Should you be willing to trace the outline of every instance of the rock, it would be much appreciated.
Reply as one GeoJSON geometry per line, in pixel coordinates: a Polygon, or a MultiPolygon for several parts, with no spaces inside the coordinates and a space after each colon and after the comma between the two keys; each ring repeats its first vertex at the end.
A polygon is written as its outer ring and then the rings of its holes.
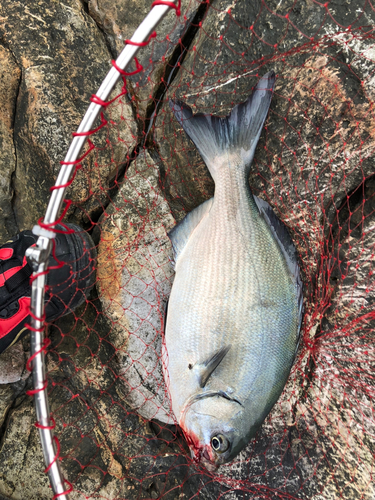
{"type": "Polygon", "coordinates": [[[0,450],[0,493],[15,500],[20,500],[26,498],[32,500],[46,500],[51,498],[48,476],[43,473],[44,467],[43,458],[38,431],[34,425],[36,418],[32,399],[28,397],[21,397],[16,402],[16,406],[10,413],[5,433],[2,439],[0,450]]]}
{"type": "Polygon", "coordinates": [[[14,192],[12,186],[12,176],[15,170],[16,162],[16,156],[13,136],[14,132],[13,128],[14,124],[14,112],[20,81],[21,71],[14,58],[11,51],[2,46],[0,46],[0,135],[1,154],[0,161],[0,244],[4,243],[15,234],[17,228],[12,208],[12,200],[14,192]]]}
{"type": "MultiPolygon", "coordinates": [[[[87,4],[90,15],[100,27],[106,35],[113,53],[116,58],[120,54],[124,47],[124,41],[131,38],[138,27],[150,11],[151,3],[145,0],[136,2],[134,1],[119,0],[114,3],[107,0],[100,2],[97,0],[84,0],[87,4]]],[[[173,10],[162,22],[157,28],[158,40],[163,42],[167,34],[172,31],[176,31],[176,17],[172,16],[173,10]]],[[[182,11],[184,15],[189,2],[183,0],[182,5],[182,11]]],[[[165,47],[168,45],[172,48],[171,44],[162,44],[160,55],[165,53],[165,47]]],[[[185,24],[183,18],[178,25],[180,31],[185,24]]],[[[145,54],[142,49],[140,56],[146,61],[145,54]]],[[[160,59],[157,56],[155,60],[160,59]]],[[[194,9],[190,8],[191,12],[194,9]]]]}
{"type": "MultiPolygon", "coordinates": [[[[53,185],[71,140],[71,133],[76,130],[89,103],[90,94],[95,93],[109,68],[110,57],[103,37],[90,17],[85,14],[79,0],[70,0],[64,3],[53,1],[47,5],[43,2],[35,3],[26,8],[23,2],[4,1],[0,7],[0,31],[10,51],[2,50],[3,57],[8,57],[10,69],[16,68],[9,83],[8,104],[15,117],[8,120],[14,129],[15,151],[10,150],[8,179],[13,172],[13,184],[14,194],[12,203],[16,221],[20,230],[32,227],[44,213],[49,196],[49,188],[53,185]],[[20,70],[23,74],[19,83],[20,70]]],[[[100,193],[109,188],[108,184],[115,176],[118,163],[126,158],[129,141],[133,146],[135,129],[131,110],[124,104],[113,109],[114,118],[130,123],[128,135],[126,126],[121,133],[121,139],[125,138],[126,144],[122,143],[112,155],[107,154],[110,160],[98,178],[94,154],[84,166],[68,194],[86,213],[86,220],[101,204],[100,193]],[[99,193],[94,202],[95,193],[99,193]]],[[[11,195],[10,187],[5,188],[11,195]]],[[[78,216],[74,220],[81,222],[78,216]]],[[[4,114],[8,112],[5,106],[4,114]]],[[[10,146],[14,143],[8,140],[10,146]]]]}
{"type": "MultiPolygon", "coordinates": [[[[144,120],[145,115],[150,116],[154,109],[164,90],[165,83],[169,80],[171,72],[179,57],[181,59],[181,49],[188,44],[190,39],[194,34],[207,7],[198,2],[192,2],[188,0],[181,0],[181,17],[176,17],[175,10],[171,10],[158,26],[156,30],[158,38],[152,38],[149,45],[140,50],[137,57],[144,70],[136,75],[128,76],[132,85],[131,90],[143,128],[147,129],[149,125],[144,120]],[[151,93],[149,83],[150,74],[154,83],[151,93]]],[[[105,34],[112,53],[116,59],[124,47],[124,41],[131,38],[138,27],[150,11],[151,2],[145,0],[139,1],[119,0],[115,4],[109,0],[99,2],[95,0],[86,0],[88,7],[89,13],[98,24],[105,34]]],[[[136,70],[134,63],[129,72],[136,70]]]]}
{"type": "Polygon", "coordinates": [[[173,275],[173,268],[171,262],[171,245],[166,233],[175,223],[159,185],[159,170],[147,151],[141,151],[127,172],[122,187],[100,221],[101,235],[98,251],[98,289],[103,308],[113,324],[109,339],[116,349],[116,365],[114,369],[124,382],[123,386],[118,387],[119,394],[123,398],[145,418],[156,418],[167,423],[173,423],[160,363],[163,321],[163,308],[169,294],[173,275]]]}
{"type": "MultiPolygon", "coordinates": [[[[87,143],[85,152],[89,154],[81,162],[82,167],[78,170],[71,189],[68,193],[74,205],[67,211],[67,220],[75,222],[86,228],[92,229],[93,223],[97,220],[118,190],[119,184],[131,160],[136,145],[137,131],[137,125],[133,117],[132,107],[126,95],[122,95],[123,82],[121,79],[109,99],[114,99],[117,95],[116,104],[108,110],[102,110],[102,117],[107,124],[89,138],[91,146],[87,143]]],[[[101,124],[101,120],[97,120],[97,125],[101,124]]]]}
{"type": "MultiPolygon", "coordinates": [[[[17,343],[10,347],[4,352],[0,356],[0,384],[7,384],[17,382],[21,379],[22,375],[25,373],[26,357],[21,343],[17,343]]],[[[28,372],[26,372],[25,376],[28,377],[28,372]]]]}
{"type": "Polygon", "coordinates": [[[8,412],[13,402],[14,398],[14,394],[12,389],[10,385],[1,385],[0,388],[0,429],[3,429],[3,426],[8,412]]]}

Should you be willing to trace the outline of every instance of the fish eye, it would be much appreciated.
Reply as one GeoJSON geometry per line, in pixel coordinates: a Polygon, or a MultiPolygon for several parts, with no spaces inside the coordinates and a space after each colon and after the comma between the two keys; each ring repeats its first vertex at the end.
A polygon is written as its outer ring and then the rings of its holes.
{"type": "Polygon", "coordinates": [[[219,434],[214,436],[211,439],[211,445],[214,451],[218,453],[224,453],[229,447],[229,442],[227,438],[223,435],[219,434]]]}

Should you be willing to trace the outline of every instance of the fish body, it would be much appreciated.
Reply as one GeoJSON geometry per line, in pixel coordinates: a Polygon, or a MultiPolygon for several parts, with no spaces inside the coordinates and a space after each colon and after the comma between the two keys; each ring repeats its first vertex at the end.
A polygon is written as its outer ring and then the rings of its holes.
{"type": "Polygon", "coordinates": [[[281,394],[289,374],[296,353],[302,316],[302,287],[295,248],[286,229],[266,202],[254,196],[249,186],[248,177],[255,150],[271,100],[275,78],[272,72],[262,78],[247,101],[235,107],[226,119],[202,114],[193,115],[190,108],[178,100],[172,104],[176,118],[197,147],[215,181],[214,197],[198,207],[185,217],[170,233],[175,256],[175,276],[168,305],[165,333],[166,379],[171,395],[173,411],[183,431],[195,459],[204,463],[209,470],[232,460],[254,435],[281,394]]]}

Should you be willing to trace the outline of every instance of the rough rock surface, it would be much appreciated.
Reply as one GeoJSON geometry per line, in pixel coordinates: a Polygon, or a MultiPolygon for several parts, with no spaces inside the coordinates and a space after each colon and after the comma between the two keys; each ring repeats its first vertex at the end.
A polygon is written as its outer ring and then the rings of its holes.
{"type": "Polygon", "coordinates": [[[0,492],[10,498],[20,500],[26,498],[32,500],[46,499],[51,498],[51,494],[48,477],[44,474],[43,458],[38,431],[33,424],[36,418],[32,399],[26,396],[21,396],[13,402],[13,406],[7,417],[6,428],[1,440],[0,455],[0,492]]]}
{"type": "Polygon", "coordinates": [[[25,364],[27,357],[29,353],[25,353],[23,348],[22,343],[17,343],[6,350],[0,357],[0,384],[8,384],[12,383],[17,382],[25,375],[25,364]]]}
{"type": "Polygon", "coordinates": [[[14,58],[10,50],[0,45],[0,66],[1,70],[0,79],[0,145],[1,149],[0,168],[0,243],[5,242],[9,237],[13,235],[17,226],[15,220],[12,208],[12,199],[14,194],[12,178],[16,165],[16,155],[13,136],[14,118],[14,113],[20,80],[21,71],[14,58]]]}
{"type": "MultiPolygon", "coordinates": [[[[16,225],[6,231],[12,234],[20,230],[32,227],[44,213],[49,196],[49,188],[53,185],[71,140],[71,133],[76,130],[88,105],[91,94],[95,92],[109,68],[110,56],[103,36],[92,19],[86,14],[80,0],[72,0],[62,3],[55,0],[47,4],[43,1],[30,3],[7,1],[0,4],[0,34],[3,45],[1,52],[5,65],[10,73],[1,81],[10,88],[6,96],[2,90],[2,134],[6,134],[3,161],[8,158],[7,177],[9,181],[2,186],[1,206],[6,216],[5,221],[15,219],[16,225]]],[[[76,183],[70,195],[78,203],[87,201],[99,186],[89,185],[88,176],[81,175],[85,180],[76,183]]],[[[109,165],[107,173],[103,172],[104,178],[115,169],[109,165]]],[[[133,113],[127,112],[128,123],[133,113]]],[[[87,210],[95,210],[89,206],[87,210]]],[[[4,238],[4,230],[0,236],[4,238]]]]}
{"type": "Polygon", "coordinates": [[[155,418],[167,423],[173,423],[160,363],[164,305],[169,295],[174,272],[171,260],[171,244],[166,232],[176,225],[158,182],[160,172],[147,152],[142,150],[127,172],[123,185],[113,200],[101,222],[101,235],[98,250],[98,288],[102,304],[113,324],[109,339],[116,349],[116,362],[113,370],[125,380],[123,386],[118,388],[120,395],[145,418],[155,418]]]}
{"type": "MultiPolygon", "coordinates": [[[[212,113],[225,116],[233,106],[247,98],[260,76],[273,69],[278,76],[269,119],[270,133],[273,137],[268,157],[278,158],[286,166],[275,165],[276,169],[269,173],[259,161],[257,178],[251,178],[251,187],[261,192],[271,176],[287,179],[288,172],[299,173],[300,165],[293,166],[292,150],[301,164],[306,155],[305,175],[292,179],[292,183],[304,182],[315,168],[316,158],[320,159],[318,173],[320,186],[326,186],[328,172],[324,163],[336,158],[336,149],[340,151],[336,178],[330,182],[335,190],[341,188],[336,199],[341,199],[345,188],[349,191],[361,182],[362,175],[350,176],[350,186],[342,184],[342,164],[349,157],[351,166],[359,159],[351,157],[341,145],[347,137],[351,138],[357,119],[363,127],[348,146],[357,151],[361,136],[366,137],[366,146],[370,152],[373,146],[373,138],[370,109],[373,96],[373,78],[366,62],[366,56],[373,60],[372,40],[358,30],[358,36],[339,34],[325,44],[320,42],[318,49],[314,49],[315,38],[332,37],[338,30],[336,21],[326,14],[326,9],[306,2],[296,5],[289,14],[289,21],[281,17],[291,9],[289,2],[271,4],[267,10],[260,2],[233,2],[220,0],[208,12],[203,24],[204,30],[199,31],[194,40],[193,50],[188,53],[177,76],[170,86],[166,98],[181,99],[192,107],[194,112],[212,113]],[[331,157],[322,156],[324,141],[329,142],[331,157]],[[288,117],[285,130],[281,130],[278,115],[288,117]],[[310,88],[315,89],[315,98],[310,102],[310,88]],[[320,131],[315,128],[322,124],[326,115],[328,119],[320,131]],[[342,63],[353,64],[350,73],[342,63]],[[292,29],[289,22],[296,23],[299,31],[292,29]],[[301,122],[301,113],[305,112],[309,114],[301,122]],[[313,144],[314,148],[309,152],[307,144],[313,144]],[[337,122],[340,129],[333,131],[337,122]],[[365,54],[365,59],[360,58],[358,54],[365,54]],[[297,43],[305,44],[301,50],[297,43]],[[269,9],[277,11],[276,17],[269,9]],[[329,141],[334,132],[335,140],[329,141]],[[273,55],[272,63],[267,61],[273,55]],[[359,85],[364,81],[364,89],[359,85]]],[[[156,121],[155,136],[161,157],[173,161],[175,168],[168,176],[165,189],[171,192],[171,207],[177,220],[213,194],[213,184],[193,145],[180,130],[165,100],[156,121]],[[177,190],[183,200],[175,200],[177,190]],[[188,188],[196,184],[193,194],[188,188]]],[[[366,9],[364,15],[359,16],[357,8],[365,6],[363,2],[345,8],[344,16],[338,4],[330,13],[346,27],[357,17],[356,27],[366,26],[373,15],[372,9],[366,9]]],[[[365,165],[365,176],[372,172],[371,161],[365,165]]],[[[305,194],[311,198],[315,189],[309,186],[305,194]]],[[[277,191],[285,192],[285,186],[276,186],[277,191]]],[[[303,192],[298,184],[297,191],[303,192]]]]}
{"type": "MultiPolygon", "coordinates": [[[[143,69],[141,73],[130,76],[129,90],[134,97],[141,128],[147,130],[148,124],[143,118],[151,114],[163,90],[163,86],[155,85],[154,91],[150,95],[150,88],[147,82],[151,75],[153,82],[168,82],[172,70],[176,60],[180,55],[180,47],[179,40],[191,39],[205,8],[197,0],[181,0],[181,14],[179,18],[173,13],[165,17],[156,29],[157,37],[151,39],[148,46],[139,51],[137,58],[143,69]]],[[[120,0],[114,4],[109,0],[86,0],[90,14],[100,27],[105,35],[112,54],[116,58],[124,47],[124,40],[130,39],[142,20],[150,11],[151,3],[147,0],[136,1],[132,0],[120,0]]]]}

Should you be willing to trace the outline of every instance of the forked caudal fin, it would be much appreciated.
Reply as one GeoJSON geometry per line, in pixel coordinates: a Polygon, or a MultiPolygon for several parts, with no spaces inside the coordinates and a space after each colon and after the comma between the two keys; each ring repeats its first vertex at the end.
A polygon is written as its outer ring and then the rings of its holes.
{"type": "Polygon", "coordinates": [[[215,173],[227,156],[234,155],[241,162],[248,173],[270,104],[272,97],[275,81],[275,73],[271,71],[261,78],[252,93],[246,101],[235,106],[227,117],[222,118],[207,114],[198,113],[194,115],[190,107],[179,100],[169,100],[170,106],[176,118],[186,133],[194,143],[215,180],[215,173]]]}

